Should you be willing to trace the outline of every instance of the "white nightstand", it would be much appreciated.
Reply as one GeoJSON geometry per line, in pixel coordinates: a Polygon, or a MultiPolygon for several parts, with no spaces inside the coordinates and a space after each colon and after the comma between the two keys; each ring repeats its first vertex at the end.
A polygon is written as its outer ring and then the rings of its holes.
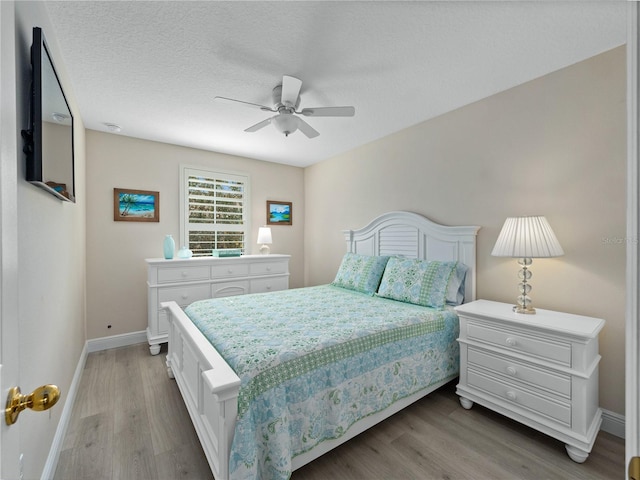
{"type": "Polygon", "coordinates": [[[462,406],[468,409],[476,402],[564,442],[569,457],[580,464],[586,460],[593,446],[602,421],[598,400],[598,335],[605,322],[599,319],[538,309],[535,315],[516,314],[512,310],[512,305],[484,300],[478,300],[455,308],[460,318],[460,378],[457,390],[462,406]]]}

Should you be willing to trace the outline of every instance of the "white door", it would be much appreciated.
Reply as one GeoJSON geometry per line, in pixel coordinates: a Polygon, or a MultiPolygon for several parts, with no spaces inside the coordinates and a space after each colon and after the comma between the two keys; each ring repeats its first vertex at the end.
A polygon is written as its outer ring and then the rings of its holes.
{"type": "MultiPolygon", "coordinates": [[[[18,279],[17,254],[17,180],[18,134],[16,122],[15,7],[13,2],[0,1],[0,404],[4,406],[9,388],[19,385],[19,348],[18,299],[17,291],[18,279]]],[[[20,430],[19,423],[7,427],[3,414],[0,420],[0,478],[7,480],[20,479],[19,451],[20,447],[20,430]]]]}
{"type": "Polygon", "coordinates": [[[638,83],[639,72],[638,23],[639,10],[636,2],[630,2],[628,6],[627,57],[627,78],[628,82],[627,95],[628,120],[627,135],[628,139],[627,232],[627,269],[626,350],[625,447],[626,463],[629,467],[629,478],[640,480],[640,438],[640,383],[639,379],[640,371],[640,330],[639,326],[640,312],[638,301],[640,283],[639,278],[640,271],[638,263],[640,256],[640,213],[639,182],[638,178],[640,161],[638,140],[639,136],[639,126],[638,115],[640,111],[638,83]]]}

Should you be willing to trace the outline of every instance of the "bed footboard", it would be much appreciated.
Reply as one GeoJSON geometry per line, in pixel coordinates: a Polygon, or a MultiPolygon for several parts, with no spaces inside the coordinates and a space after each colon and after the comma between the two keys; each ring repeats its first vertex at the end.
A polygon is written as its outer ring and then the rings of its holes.
{"type": "Polygon", "coordinates": [[[165,302],[160,305],[169,312],[169,331],[167,365],[169,376],[175,378],[214,476],[218,480],[227,480],[229,469],[229,455],[234,432],[237,413],[237,400],[240,383],[240,379],[203,335],[193,324],[175,302],[165,302]]]}

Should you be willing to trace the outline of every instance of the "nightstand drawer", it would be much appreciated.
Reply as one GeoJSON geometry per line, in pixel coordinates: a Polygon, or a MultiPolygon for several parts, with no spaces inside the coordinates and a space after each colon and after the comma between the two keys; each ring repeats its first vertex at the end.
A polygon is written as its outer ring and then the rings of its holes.
{"type": "Polygon", "coordinates": [[[511,405],[516,405],[532,411],[537,415],[541,415],[555,420],[567,426],[571,427],[571,409],[569,405],[551,400],[529,392],[510,384],[488,376],[469,367],[467,377],[469,386],[486,392],[497,397],[511,405]]]}
{"type": "Polygon", "coordinates": [[[202,285],[192,285],[180,287],[174,287],[158,288],[158,297],[159,303],[171,301],[174,301],[181,306],[187,306],[196,301],[210,298],[211,290],[210,284],[206,284],[202,285]]]}
{"type": "Polygon", "coordinates": [[[571,379],[569,375],[564,375],[549,371],[508,358],[510,357],[498,356],[470,347],[468,349],[468,359],[469,367],[476,365],[489,369],[512,378],[547,390],[570,399],[571,395],[571,379]]]}
{"type": "Polygon", "coordinates": [[[468,339],[497,346],[518,353],[526,355],[531,355],[544,360],[567,366],[571,366],[571,344],[562,342],[547,338],[535,336],[523,331],[513,330],[503,328],[497,329],[469,321],[467,328],[468,339]]]}
{"type": "Polygon", "coordinates": [[[157,279],[158,283],[184,282],[209,279],[209,267],[205,266],[188,266],[190,267],[166,268],[158,268],[157,273],[157,279]]]}

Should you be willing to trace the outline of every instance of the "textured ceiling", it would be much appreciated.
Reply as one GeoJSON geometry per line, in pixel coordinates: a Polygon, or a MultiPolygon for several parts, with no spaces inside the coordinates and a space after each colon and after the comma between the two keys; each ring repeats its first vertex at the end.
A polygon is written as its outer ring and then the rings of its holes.
{"type": "Polygon", "coordinates": [[[121,125],[123,135],[299,166],[307,166],[623,44],[626,37],[626,2],[307,2],[216,2],[51,1],[46,4],[85,127],[106,132],[105,122],[121,125]],[[321,135],[311,140],[298,131],[286,138],[271,125],[253,134],[242,130],[272,115],[268,112],[213,101],[216,95],[272,106],[271,91],[286,74],[302,79],[301,107],[355,105],[356,115],[351,118],[305,118],[321,135]]]}

